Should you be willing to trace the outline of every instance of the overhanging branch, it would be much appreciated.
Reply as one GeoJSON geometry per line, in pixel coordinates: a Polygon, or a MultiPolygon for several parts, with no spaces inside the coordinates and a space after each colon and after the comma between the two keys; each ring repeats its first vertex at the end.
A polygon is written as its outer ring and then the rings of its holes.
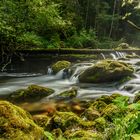
{"type": "Polygon", "coordinates": [[[140,31],[140,26],[139,28],[136,24],[129,20],[127,20],[127,23],[136,29],[140,31]]]}

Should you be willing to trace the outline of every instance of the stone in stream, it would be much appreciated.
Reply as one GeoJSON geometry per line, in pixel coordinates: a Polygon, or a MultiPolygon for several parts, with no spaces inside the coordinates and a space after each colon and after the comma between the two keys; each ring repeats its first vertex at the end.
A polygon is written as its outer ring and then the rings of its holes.
{"type": "Polygon", "coordinates": [[[33,120],[32,119],[31,115],[19,107],[12,104],[6,101],[0,101],[0,139],[3,140],[36,140],[40,140],[45,138],[44,134],[44,130],[42,128],[35,124],[33,120]]]}
{"type": "Polygon", "coordinates": [[[15,102],[33,102],[38,101],[43,98],[52,94],[53,92],[54,94],[54,90],[49,88],[36,85],[31,85],[26,89],[21,89],[14,92],[9,95],[8,100],[15,102]]]}
{"type": "Polygon", "coordinates": [[[98,63],[97,63],[93,66],[92,66],[84,71],[84,72],[79,75],[79,82],[84,83],[101,83],[110,82],[119,81],[129,76],[132,76],[134,70],[132,66],[124,62],[115,61],[107,60],[103,60],[98,63]]]}
{"type": "Polygon", "coordinates": [[[69,90],[64,91],[56,96],[55,99],[60,100],[67,100],[75,98],[77,95],[77,93],[78,87],[73,87],[69,90]]]}
{"type": "Polygon", "coordinates": [[[71,62],[63,60],[64,61],[58,61],[54,64],[52,66],[53,73],[55,74],[60,71],[60,70],[69,68],[71,64],[71,62]]]}

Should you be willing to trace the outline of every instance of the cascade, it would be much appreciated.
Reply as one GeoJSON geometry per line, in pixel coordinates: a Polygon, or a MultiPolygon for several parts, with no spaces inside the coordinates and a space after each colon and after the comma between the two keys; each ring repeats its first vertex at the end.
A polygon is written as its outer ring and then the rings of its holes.
{"type": "Polygon", "coordinates": [[[102,59],[106,59],[105,55],[102,53],[101,52],[101,56],[104,58],[102,59]]]}

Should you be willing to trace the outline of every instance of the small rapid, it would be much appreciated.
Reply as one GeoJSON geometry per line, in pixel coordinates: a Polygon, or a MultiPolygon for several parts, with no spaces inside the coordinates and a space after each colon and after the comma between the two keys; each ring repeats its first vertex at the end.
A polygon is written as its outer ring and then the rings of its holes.
{"type": "MultiPolygon", "coordinates": [[[[134,95],[140,91],[140,71],[139,66],[135,64],[140,61],[139,57],[135,59],[118,60],[121,58],[125,58],[126,54],[127,53],[114,52],[116,53],[110,53],[109,58],[119,61],[124,61],[124,62],[132,64],[136,72],[135,73],[132,79],[122,84],[118,84],[118,82],[112,83],[97,84],[79,83],[78,78],[79,74],[83,72],[86,69],[92,66],[96,63],[100,62],[100,60],[93,60],[89,62],[87,61],[73,64],[71,68],[70,69],[72,73],[71,76],[64,78],[63,75],[64,70],[60,70],[56,75],[52,75],[51,70],[49,66],[50,71],[48,74],[34,73],[5,73],[7,72],[0,73],[0,95],[3,95],[8,94],[16,90],[20,89],[27,88],[29,85],[34,84],[51,88],[55,90],[55,93],[50,97],[52,97],[60,93],[73,87],[77,87],[78,91],[77,99],[78,98],[85,99],[96,98],[102,95],[110,95],[114,93],[119,93],[130,97],[134,97],[134,95]]],[[[105,55],[101,54],[102,59],[107,59],[105,55]]]]}

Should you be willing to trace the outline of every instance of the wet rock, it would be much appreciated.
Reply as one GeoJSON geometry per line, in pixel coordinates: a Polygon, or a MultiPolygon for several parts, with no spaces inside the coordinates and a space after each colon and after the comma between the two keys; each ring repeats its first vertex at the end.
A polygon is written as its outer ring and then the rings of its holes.
{"type": "Polygon", "coordinates": [[[130,55],[126,55],[125,57],[129,59],[134,58],[140,58],[138,55],[134,54],[130,55]]]}
{"type": "Polygon", "coordinates": [[[44,137],[44,133],[43,129],[36,125],[29,114],[22,109],[6,101],[0,101],[0,139],[7,140],[22,140],[20,139],[29,140],[35,140],[43,139],[44,137]]]}
{"type": "Polygon", "coordinates": [[[139,61],[134,65],[136,65],[140,66],[140,61],[139,61]]]}
{"type": "Polygon", "coordinates": [[[105,60],[101,61],[93,66],[87,69],[82,73],[81,73],[79,77],[79,81],[83,83],[103,83],[108,82],[119,81],[129,76],[132,76],[134,69],[129,64],[122,62],[108,60],[105,60]]]}
{"type": "Polygon", "coordinates": [[[56,104],[55,103],[50,101],[51,102],[45,103],[26,103],[20,104],[20,107],[29,112],[31,112],[29,113],[33,115],[40,114],[44,114],[49,116],[53,116],[55,114],[56,110],[56,104]]]}
{"type": "Polygon", "coordinates": [[[77,88],[72,88],[72,89],[65,91],[56,96],[56,99],[66,100],[67,99],[71,99],[77,96],[77,88]]]}
{"type": "Polygon", "coordinates": [[[60,70],[69,68],[71,64],[71,62],[63,60],[64,61],[59,61],[52,65],[52,69],[54,74],[55,74],[60,71],[60,70]]]}
{"type": "Polygon", "coordinates": [[[31,85],[26,89],[21,89],[14,92],[10,94],[8,98],[10,101],[19,102],[35,102],[43,98],[52,94],[53,92],[54,94],[54,90],[49,88],[44,87],[36,85],[31,85]]]}

